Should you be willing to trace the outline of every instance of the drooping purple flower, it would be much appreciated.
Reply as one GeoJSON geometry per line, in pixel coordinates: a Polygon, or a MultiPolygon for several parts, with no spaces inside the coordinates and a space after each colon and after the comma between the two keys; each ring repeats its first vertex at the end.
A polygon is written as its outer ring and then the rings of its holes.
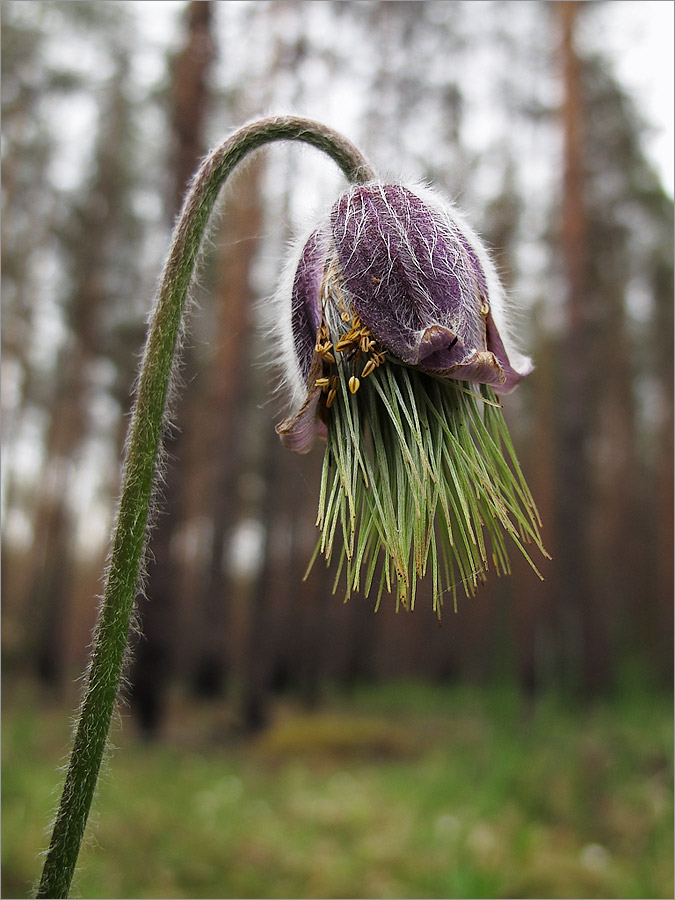
{"type": "Polygon", "coordinates": [[[281,291],[291,298],[290,317],[286,310],[285,357],[287,379],[294,395],[294,413],[276,427],[285,446],[300,453],[309,450],[317,434],[324,434],[323,407],[331,405],[332,382],[339,354],[348,354],[354,375],[349,387],[357,389],[360,380],[389,358],[445,378],[488,384],[500,392],[509,392],[532,368],[532,362],[512,347],[505,317],[505,295],[486,248],[459,213],[427,189],[372,182],[350,188],[336,201],[329,218],[310,235],[281,291]]]}

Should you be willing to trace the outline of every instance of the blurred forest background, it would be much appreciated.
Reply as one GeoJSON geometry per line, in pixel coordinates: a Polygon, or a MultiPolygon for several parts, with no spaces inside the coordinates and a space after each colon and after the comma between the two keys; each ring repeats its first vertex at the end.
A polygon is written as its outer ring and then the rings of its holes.
{"type": "Polygon", "coordinates": [[[331,690],[408,679],[446,686],[510,684],[528,702],[556,690],[582,703],[639,682],[651,694],[672,687],[673,583],[673,201],[643,149],[646,122],[601,49],[602,21],[622,4],[494,2],[18,2],[2,2],[2,617],[3,693],[24,682],[38,683],[41,698],[68,699],[86,660],[119,482],[120,460],[145,326],[175,213],[200,157],[241,122],[267,112],[311,114],[348,135],[383,175],[428,179],[458,203],[491,246],[520,314],[521,342],[535,358],[536,371],[503,403],[516,448],[540,510],[549,553],[542,584],[514,553],[512,578],[491,578],[476,599],[446,607],[440,629],[423,590],[411,615],[331,595],[334,574],[318,565],[302,580],[316,541],[315,518],[322,449],[302,458],[283,450],[273,429],[284,409],[273,393],[277,373],[266,364],[275,349],[259,325],[265,298],[273,292],[288,241],[313,214],[329,208],[343,184],[336,166],[312,149],[282,144],[263,152],[232,178],[203,264],[184,354],[181,394],[174,410],[162,514],[152,537],[146,594],[137,607],[144,638],[136,640],[129,675],[129,707],[136,727],[148,737],[162,735],[174,696],[229,705],[233,722],[243,732],[260,732],[271,722],[278,699],[290,696],[316,710],[331,690]]]}
{"type": "Polygon", "coordinates": [[[256,327],[260,299],[273,291],[287,241],[313,211],[328,207],[340,189],[341,175],[314,151],[284,144],[260,155],[234,178],[201,275],[186,350],[164,494],[166,510],[152,538],[147,598],[138,605],[145,638],[133,653],[133,707],[149,731],[160,725],[164,693],[176,681],[201,694],[218,695],[235,682],[241,687],[242,716],[251,728],[264,723],[269,693],[294,686],[316,702],[325,682],[410,676],[446,680],[516,679],[527,693],[560,684],[584,693],[609,689],[631,662],[654,683],[670,683],[672,623],[673,243],[672,203],[641,149],[641,117],[597,51],[586,50],[597,4],[457,3],[193,3],[172,11],[170,41],[140,37],[136,3],[6,3],[3,8],[3,553],[3,655],[6,671],[22,670],[57,689],[84,663],[118,484],[121,450],[147,315],[174,215],[202,153],[240,122],[267,110],[308,112],[345,131],[382,172],[427,178],[463,206],[492,247],[520,311],[523,341],[537,361],[536,373],[504,402],[510,426],[545,524],[545,541],[553,557],[543,585],[515,558],[513,578],[491,581],[475,600],[447,610],[440,630],[423,596],[414,615],[373,614],[371,602],[330,599],[334,574],[317,567],[301,581],[314,546],[320,447],[307,459],[283,452],[273,427],[283,411],[271,399],[276,374],[263,365],[270,342],[256,327]]]}

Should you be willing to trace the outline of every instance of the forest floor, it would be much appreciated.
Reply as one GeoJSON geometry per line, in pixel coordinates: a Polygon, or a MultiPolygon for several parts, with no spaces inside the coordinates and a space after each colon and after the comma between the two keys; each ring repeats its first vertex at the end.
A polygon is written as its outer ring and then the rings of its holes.
{"type": "MultiPolygon", "coordinates": [[[[639,691],[583,708],[549,697],[525,710],[512,691],[389,685],[329,698],[315,714],[285,703],[276,708],[274,726],[253,740],[234,737],[226,710],[175,697],[161,741],[142,741],[125,711],[112,736],[117,749],[106,765],[75,884],[74,897],[116,898],[455,898],[546,897],[667,898],[673,896],[672,699],[639,691]]],[[[39,700],[35,689],[16,687],[5,691],[2,713],[2,897],[28,897],[40,870],[38,854],[47,841],[45,829],[57,798],[57,765],[65,760],[68,745],[70,708],[39,700]]]]}

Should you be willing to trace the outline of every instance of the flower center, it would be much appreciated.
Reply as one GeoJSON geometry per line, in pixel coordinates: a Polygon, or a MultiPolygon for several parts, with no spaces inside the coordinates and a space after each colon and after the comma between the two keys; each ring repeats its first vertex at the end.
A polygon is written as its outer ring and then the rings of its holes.
{"type": "Polygon", "coordinates": [[[315,351],[324,363],[322,376],[315,381],[315,386],[320,387],[326,395],[325,406],[329,409],[336,398],[340,377],[344,378],[352,395],[358,391],[362,379],[366,378],[378,367],[386,362],[386,352],[373,337],[370,331],[347,301],[341,288],[342,277],[335,258],[326,265],[321,291],[322,317],[315,347],[315,351]]]}

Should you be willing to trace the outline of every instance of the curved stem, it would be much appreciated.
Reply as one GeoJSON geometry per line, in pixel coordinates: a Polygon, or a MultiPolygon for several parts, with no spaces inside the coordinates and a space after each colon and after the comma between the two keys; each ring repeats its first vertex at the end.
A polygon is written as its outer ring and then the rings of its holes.
{"type": "Polygon", "coordinates": [[[375,176],[358,150],[341,135],[312,120],[295,117],[271,117],[246,124],[205,158],[191,185],[177,223],[149,329],[127,443],[120,498],[102,603],[100,608],[91,657],[69,765],[37,896],[59,898],[68,895],[104,752],[126,652],[127,640],[148,531],[148,513],[152,496],[168,390],[186,298],[206,226],[219,191],[234,167],[250,152],[267,143],[283,139],[306,142],[330,155],[351,182],[365,182],[375,176]]]}

